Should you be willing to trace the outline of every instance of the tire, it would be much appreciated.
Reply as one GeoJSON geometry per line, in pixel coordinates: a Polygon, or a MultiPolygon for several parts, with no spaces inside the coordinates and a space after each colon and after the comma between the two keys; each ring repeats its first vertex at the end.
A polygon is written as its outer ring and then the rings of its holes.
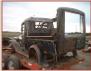
{"type": "Polygon", "coordinates": [[[37,45],[31,45],[29,51],[29,58],[31,59],[33,55],[33,61],[34,59],[36,63],[40,64],[41,58],[41,54],[40,50],[37,45]]]}
{"type": "Polygon", "coordinates": [[[12,70],[17,70],[21,68],[20,62],[18,57],[14,55],[11,55],[6,61],[5,65],[5,69],[12,70]]]}

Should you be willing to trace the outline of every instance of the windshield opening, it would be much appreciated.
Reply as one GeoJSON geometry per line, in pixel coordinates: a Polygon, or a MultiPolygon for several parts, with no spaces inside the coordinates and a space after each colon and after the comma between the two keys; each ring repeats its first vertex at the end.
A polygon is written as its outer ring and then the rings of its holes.
{"type": "Polygon", "coordinates": [[[72,13],[68,12],[65,12],[65,33],[83,33],[83,29],[82,26],[83,28],[82,23],[82,16],[79,14],[72,13]]]}

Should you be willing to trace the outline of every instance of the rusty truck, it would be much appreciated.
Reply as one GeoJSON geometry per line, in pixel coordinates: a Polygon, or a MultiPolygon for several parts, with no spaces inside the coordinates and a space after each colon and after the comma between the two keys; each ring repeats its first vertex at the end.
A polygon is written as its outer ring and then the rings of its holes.
{"type": "MultiPolygon", "coordinates": [[[[5,69],[20,69],[21,65],[29,69],[31,69],[29,65],[30,62],[30,64],[32,63],[36,63],[43,66],[43,64],[50,64],[50,63],[54,64],[59,62],[60,56],[62,56],[69,52],[71,52],[73,53],[73,57],[77,56],[77,48],[84,48],[85,46],[85,16],[84,12],[81,11],[73,8],[63,7],[61,7],[57,9],[57,13],[55,18],[50,19],[50,18],[31,17],[27,19],[22,23],[21,28],[21,39],[11,40],[10,39],[9,49],[6,50],[12,50],[11,53],[8,58],[5,62],[5,69]],[[64,26],[66,26],[65,22],[66,22],[65,18],[66,14],[65,13],[67,12],[73,14],[75,14],[79,15],[80,19],[79,25],[81,29],[79,30],[81,31],[76,31],[68,33],[65,32],[66,27],[64,26]],[[56,27],[53,26],[55,26],[54,24],[56,23],[56,27]]],[[[69,26],[68,28],[73,28],[69,26]]],[[[68,23],[67,23],[68,25],[70,24],[68,23]]],[[[3,50],[5,50],[4,48],[3,50]]],[[[69,17],[70,19],[70,16],[69,17]]]]}

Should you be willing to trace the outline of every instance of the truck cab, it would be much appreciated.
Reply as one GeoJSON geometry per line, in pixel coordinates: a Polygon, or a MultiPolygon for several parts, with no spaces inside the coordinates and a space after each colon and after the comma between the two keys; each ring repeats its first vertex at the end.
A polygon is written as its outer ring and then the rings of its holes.
{"type": "MultiPolygon", "coordinates": [[[[85,47],[85,14],[81,11],[76,9],[64,7],[60,7],[62,8],[58,8],[57,11],[56,17],[51,19],[47,18],[32,17],[27,19],[23,22],[21,30],[22,30],[22,36],[23,34],[22,39],[23,39],[22,42],[23,42],[26,49],[30,50],[29,52],[31,53],[33,48],[36,49],[35,48],[39,50],[40,51],[38,51],[40,55],[38,55],[40,60],[41,60],[41,57],[46,55],[53,58],[50,59],[53,59],[57,61],[57,58],[62,55],[66,54],[68,52],[73,52],[74,55],[77,55],[77,49],[80,49],[85,47]],[[73,23],[72,18],[76,17],[76,16],[78,17],[74,20],[74,21],[73,23]],[[65,17],[67,17],[71,18],[69,23],[69,18],[67,21],[67,18],[65,17]],[[78,19],[78,22],[75,21],[77,21],[76,19],[78,19]],[[66,15],[69,14],[68,16],[66,15]],[[76,28],[75,30],[73,29],[76,28]],[[69,31],[67,30],[70,29],[69,31]],[[69,24],[70,26],[68,26],[69,24]],[[73,15],[75,16],[72,16],[73,15]],[[71,22],[71,25],[70,24],[71,22]],[[74,26],[75,25],[77,26],[74,26]]],[[[35,50],[34,54],[37,51],[35,50]]],[[[33,55],[30,55],[30,56],[31,57],[33,55]]]]}

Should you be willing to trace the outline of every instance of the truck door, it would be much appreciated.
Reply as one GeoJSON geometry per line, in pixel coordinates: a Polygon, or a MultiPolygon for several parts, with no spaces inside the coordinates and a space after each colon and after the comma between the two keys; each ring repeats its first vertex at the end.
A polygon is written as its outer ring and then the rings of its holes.
{"type": "MultiPolygon", "coordinates": [[[[74,50],[74,47],[76,47],[76,41],[79,36],[79,38],[82,37],[83,30],[82,21],[82,16],[79,14],[72,13],[68,12],[65,12],[65,24],[64,28],[65,26],[64,31],[65,42],[65,46],[64,49],[65,47],[64,51],[68,50],[66,51],[74,50]],[[69,19],[69,17],[70,17],[70,18],[69,19]]],[[[80,48],[81,48],[81,47],[80,46],[80,48]]]]}
{"type": "Polygon", "coordinates": [[[85,45],[85,16],[83,12],[76,9],[70,8],[66,8],[62,7],[64,8],[59,8],[57,11],[57,20],[58,24],[57,22],[58,26],[58,33],[59,37],[58,35],[59,41],[58,48],[60,55],[63,51],[64,53],[70,51],[71,51],[75,49],[75,47],[80,48],[84,47],[85,45]]]}

